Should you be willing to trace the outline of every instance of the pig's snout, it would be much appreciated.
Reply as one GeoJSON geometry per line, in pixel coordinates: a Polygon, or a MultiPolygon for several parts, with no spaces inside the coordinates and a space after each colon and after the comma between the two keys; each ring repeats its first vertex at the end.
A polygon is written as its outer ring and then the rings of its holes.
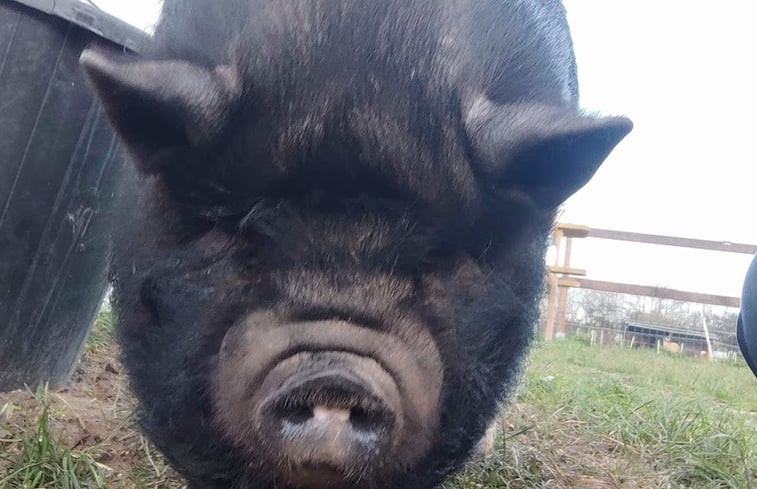
{"type": "Polygon", "coordinates": [[[345,475],[365,462],[384,455],[401,440],[404,414],[397,386],[389,374],[376,361],[353,354],[340,352],[321,352],[317,353],[299,353],[279,363],[268,375],[261,388],[261,395],[270,392],[262,401],[254,416],[259,417],[254,423],[261,428],[259,434],[292,464],[292,471],[287,477],[306,484],[307,479],[323,479],[323,472],[335,471],[334,476],[345,475]]]}
{"type": "Polygon", "coordinates": [[[438,422],[439,401],[443,375],[438,351],[429,334],[419,329],[409,342],[392,335],[340,321],[320,321],[296,323],[282,323],[258,316],[249,318],[229,332],[220,353],[214,388],[215,421],[229,440],[255,457],[272,463],[283,482],[302,488],[335,487],[353,484],[356,477],[369,476],[391,462],[400,467],[421,458],[428,448],[438,422]]]}
{"type": "Polygon", "coordinates": [[[363,447],[367,449],[375,447],[391,434],[393,426],[401,423],[402,412],[397,389],[389,375],[373,362],[353,355],[340,353],[300,354],[277,366],[278,370],[296,363],[308,365],[303,371],[291,373],[287,382],[264,402],[260,409],[261,423],[269,428],[272,436],[281,436],[285,442],[299,443],[301,439],[315,446],[324,438],[333,439],[334,443],[347,449],[363,447]]]}

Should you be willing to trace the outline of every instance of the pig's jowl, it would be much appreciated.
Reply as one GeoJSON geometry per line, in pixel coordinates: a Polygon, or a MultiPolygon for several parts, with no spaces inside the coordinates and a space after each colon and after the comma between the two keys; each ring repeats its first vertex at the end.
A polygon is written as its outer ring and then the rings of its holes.
{"type": "Polygon", "coordinates": [[[134,390],[141,402],[141,427],[194,489],[313,488],[420,489],[434,487],[464,462],[516,380],[532,336],[541,294],[546,240],[559,204],[585,184],[632,125],[626,118],[600,118],[580,113],[571,41],[561,3],[549,0],[422,1],[418,0],[167,0],[152,46],[140,56],[89,50],[82,55],[83,66],[132,162],[121,191],[112,269],[121,343],[134,390]]]}

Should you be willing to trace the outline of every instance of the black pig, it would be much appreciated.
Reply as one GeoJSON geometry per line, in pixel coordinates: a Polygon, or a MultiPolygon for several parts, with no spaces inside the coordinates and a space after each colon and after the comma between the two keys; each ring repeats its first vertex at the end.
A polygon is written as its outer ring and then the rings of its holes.
{"type": "Polygon", "coordinates": [[[628,119],[587,117],[578,110],[574,55],[562,5],[552,0],[423,1],[419,0],[168,0],[150,52],[140,58],[92,51],[82,54],[83,67],[136,166],[125,180],[113,264],[120,339],[135,391],[142,404],[141,426],[194,489],[311,488],[421,489],[434,487],[464,462],[514,383],[532,336],[542,285],[545,245],[558,205],[587,182],[607,155],[632,127],[628,119]]]}

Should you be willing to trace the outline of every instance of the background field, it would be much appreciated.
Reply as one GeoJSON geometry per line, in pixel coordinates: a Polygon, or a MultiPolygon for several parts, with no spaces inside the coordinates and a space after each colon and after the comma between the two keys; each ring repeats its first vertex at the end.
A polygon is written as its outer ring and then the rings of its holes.
{"type": "MultiPolygon", "coordinates": [[[[531,488],[757,488],[757,381],[742,363],[711,363],[705,360],[615,347],[595,347],[574,339],[534,347],[517,399],[503,410],[494,451],[473,461],[444,489],[531,488]]],[[[0,488],[86,488],[180,488],[184,486],[133,426],[133,405],[112,337],[112,316],[107,310],[100,315],[73,380],[68,388],[56,391],[20,391],[0,395],[0,488]]]]}

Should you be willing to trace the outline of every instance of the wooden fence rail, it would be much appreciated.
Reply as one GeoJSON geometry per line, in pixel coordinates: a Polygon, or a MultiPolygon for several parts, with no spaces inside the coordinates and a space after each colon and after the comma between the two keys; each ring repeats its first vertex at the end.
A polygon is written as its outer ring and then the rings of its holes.
{"type": "Polygon", "coordinates": [[[601,291],[651,297],[738,308],[740,304],[740,298],[648,286],[602,281],[582,278],[587,274],[585,270],[571,267],[572,240],[587,237],[715,251],[749,254],[757,254],[757,245],[666,236],[592,228],[580,225],[561,223],[556,226],[553,232],[553,239],[556,250],[554,263],[547,267],[548,275],[548,284],[547,311],[544,327],[544,341],[551,341],[554,336],[564,336],[565,332],[567,300],[567,289],[572,288],[582,288],[601,291]]]}

